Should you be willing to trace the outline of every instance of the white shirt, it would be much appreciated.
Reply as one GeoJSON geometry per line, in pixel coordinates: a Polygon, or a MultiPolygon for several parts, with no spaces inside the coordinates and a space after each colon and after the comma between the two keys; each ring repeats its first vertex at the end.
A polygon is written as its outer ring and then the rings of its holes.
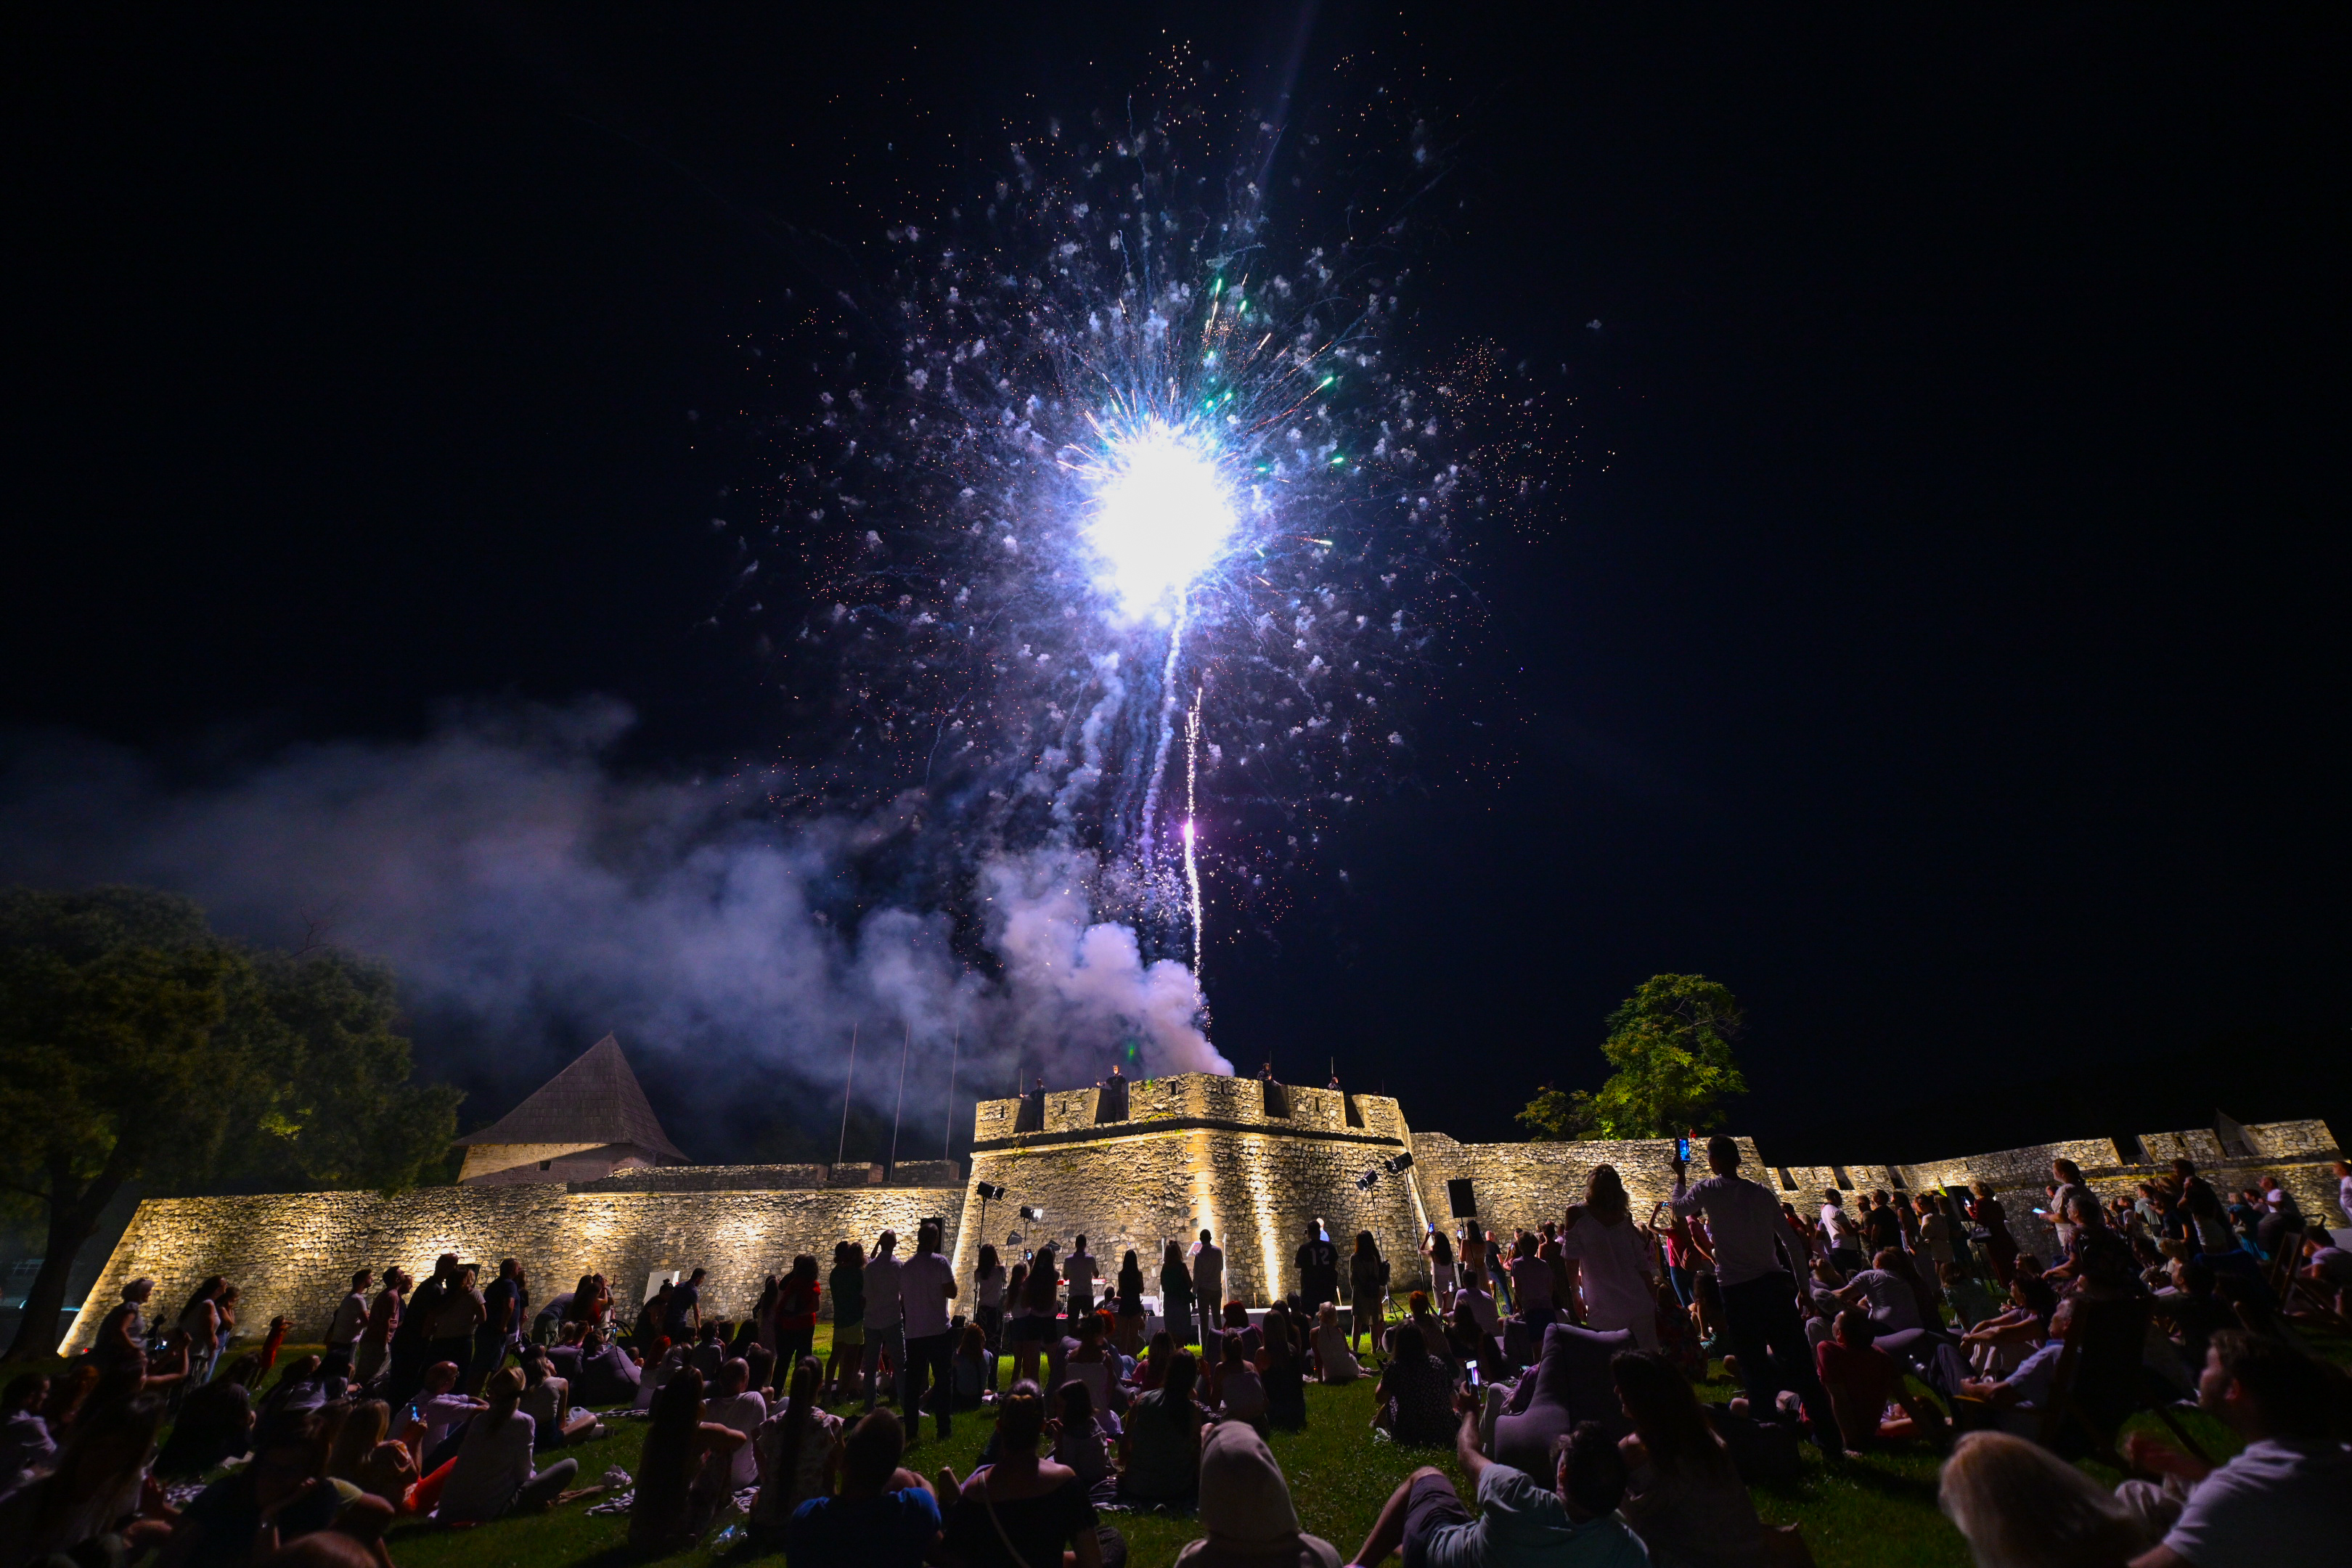
{"type": "Polygon", "coordinates": [[[432,1396],[419,1395],[413,1406],[425,1425],[425,1452],[428,1455],[444,1442],[452,1429],[484,1406],[482,1403],[453,1392],[432,1396]]]}
{"type": "Polygon", "coordinates": [[[1776,1199],[1763,1185],[1736,1175],[1716,1175],[1686,1188],[1686,1173],[1678,1178],[1672,1205],[1675,1214],[1686,1217],[1703,1212],[1713,1240],[1718,1285],[1726,1289],[1783,1270],[1776,1246],[1789,1232],[1776,1199]]]}
{"type": "Polygon", "coordinates": [[[325,1342],[331,1347],[348,1347],[355,1343],[365,1325],[368,1314],[368,1304],[361,1292],[355,1290],[349,1293],[338,1308],[325,1336],[325,1342]]]}
{"type": "Polygon", "coordinates": [[[1833,1250],[1851,1247],[1853,1237],[1853,1229],[1852,1222],[1841,1206],[1823,1203],[1819,1211],[1822,1230],[1830,1248],[1833,1250]]]}
{"type": "Polygon", "coordinates": [[[1069,1299],[1074,1305],[1091,1306],[1094,1301],[1093,1285],[1097,1268],[1096,1260],[1091,1254],[1074,1253],[1063,1261],[1062,1269],[1064,1279],[1068,1289],[1069,1299]]]}
{"type": "Polygon", "coordinates": [[[1651,1320],[1655,1312],[1654,1248],[1630,1216],[1610,1226],[1588,1212],[1560,1237],[1565,1255],[1579,1261],[1580,1288],[1594,1328],[1607,1331],[1651,1320]]]}
{"type": "Polygon", "coordinates": [[[551,1375],[524,1391],[518,1408],[531,1417],[537,1429],[544,1429],[559,1438],[570,1405],[568,1381],[561,1376],[551,1375]]]}
{"type": "Polygon", "coordinates": [[[866,1264],[864,1276],[865,1300],[864,1324],[868,1331],[898,1327],[902,1318],[900,1277],[903,1264],[893,1255],[875,1258],[866,1264]]]}
{"type": "MultiPolygon", "coordinates": [[[[948,1288],[953,1284],[953,1269],[946,1258],[937,1253],[917,1253],[898,1267],[897,1289],[903,1311],[904,1332],[908,1339],[934,1337],[950,1331],[948,1288]]],[[[868,1269],[868,1288],[871,1291],[872,1269],[868,1269]]]]}
{"type": "Polygon", "coordinates": [[[747,1391],[739,1394],[707,1400],[703,1420],[740,1432],[747,1440],[728,1458],[731,1466],[730,1489],[737,1491],[758,1483],[757,1456],[750,1438],[757,1432],[767,1415],[766,1400],[757,1391],[747,1391]]]}
{"type": "Polygon", "coordinates": [[[1007,1280],[1006,1272],[1001,1262],[992,1273],[975,1276],[976,1296],[978,1304],[983,1307],[998,1307],[1002,1305],[1007,1280]]]}
{"type": "Polygon", "coordinates": [[[493,1431],[487,1417],[470,1426],[440,1498],[438,1517],[446,1521],[481,1521],[498,1518],[512,1504],[516,1492],[533,1477],[532,1456],[535,1427],[531,1417],[517,1410],[493,1431]]]}
{"type": "Polygon", "coordinates": [[[2302,1444],[2266,1439],[2254,1442],[2193,1488],[2164,1544],[2200,1568],[2274,1568],[2342,1562],[2352,1544],[2352,1454],[2332,1443],[2302,1444]]]}

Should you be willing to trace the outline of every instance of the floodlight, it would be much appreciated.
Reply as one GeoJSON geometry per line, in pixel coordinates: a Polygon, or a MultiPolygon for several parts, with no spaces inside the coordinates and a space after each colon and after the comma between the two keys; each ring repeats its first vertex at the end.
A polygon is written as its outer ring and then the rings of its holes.
{"type": "Polygon", "coordinates": [[[1045,1217],[1045,1212],[1042,1208],[1029,1205],[1021,1205],[1018,1211],[1020,1217],[1025,1221],[1034,1222],[1043,1222],[1045,1217]]]}
{"type": "Polygon", "coordinates": [[[975,1183],[974,1189],[976,1194],[983,1201],[1002,1201],[1007,1194],[1007,1189],[1003,1186],[982,1181],[975,1183]]]}
{"type": "Polygon", "coordinates": [[[1403,1152],[1392,1157],[1385,1162],[1385,1169],[1391,1174],[1400,1174],[1413,1165],[1413,1156],[1409,1152],[1403,1152]]]}

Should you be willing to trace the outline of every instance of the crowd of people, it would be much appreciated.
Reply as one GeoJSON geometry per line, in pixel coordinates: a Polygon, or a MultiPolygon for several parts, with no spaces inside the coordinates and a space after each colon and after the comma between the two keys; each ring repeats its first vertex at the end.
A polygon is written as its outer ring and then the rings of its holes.
{"type": "Polygon", "coordinates": [[[469,1526],[598,1491],[649,1555],[692,1546],[736,1507],[748,1534],[802,1568],[883,1562],[1115,1568],[1126,1548],[1105,1512],[1198,1510],[1189,1564],[1340,1563],[1337,1548],[1304,1532],[1267,1437],[1308,1423],[1307,1384],[1374,1380],[1370,1441],[1454,1450],[1471,1499],[1432,1466],[1406,1478],[1349,1562],[1369,1568],[1401,1552],[1407,1568],[1803,1562],[1802,1542],[1761,1523],[1748,1486],[1796,1476],[1806,1439],[1832,1465],[1882,1446],[1945,1451],[1942,1503],[1984,1563],[2303,1563],[2352,1556],[2352,1487],[2343,1373],[2305,1353],[2302,1329],[2344,1313],[2348,1257],[2275,1183],[2223,1198],[2186,1163],[2132,1194],[2098,1194],[2069,1161],[2054,1161],[2041,1206],[2057,1247],[2046,1260],[2020,1244],[1996,1194],[1826,1193],[1811,1216],[1741,1172],[1737,1143],[1714,1138],[1701,1178],[1675,1162],[1673,1195],[1639,1215],[1616,1169],[1596,1166],[1580,1202],[1530,1230],[1428,1229],[1402,1302],[1379,1238],[1308,1222],[1290,1260],[1296,1289],[1260,1310],[1235,1298],[1215,1236],[1097,1257],[1084,1236],[1013,1256],[982,1245],[966,1297],[930,1221],[902,1256],[894,1233],[795,1258],[735,1318],[709,1300],[704,1269],[666,1281],[633,1310],[595,1274],[535,1308],[525,1268],[437,1259],[429,1277],[355,1271],[314,1353],[277,1368],[287,1323],[236,1354],[236,1289],[207,1279],[169,1321],[135,1279],[65,1373],[16,1377],[0,1412],[0,1566],[126,1561],[152,1551],[163,1568],[231,1568],[289,1552],[389,1568],[383,1530],[403,1517],[469,1526]],[[2109,1491],[2071,1461],[2114,1434],[2066,1422],[2068,1349],[2111,1320],[2138,1324],[2137,1402],[2206,1408],[2246,1440],[2226,1465],[2135,1435],[2120,1456],[2139,1474],[2109,1491]],[[646,1424],[638,1471],[615,1496],[561,1452],[631,1416],[646,1424]],[[908,1468],[928,1415],[937,1438],[982,1408],[993,1426],[971,1476],[908,1468]],[[1741,1392],[1720,1405],[1697,1395],[1717,1357],[1741,1392]]]}

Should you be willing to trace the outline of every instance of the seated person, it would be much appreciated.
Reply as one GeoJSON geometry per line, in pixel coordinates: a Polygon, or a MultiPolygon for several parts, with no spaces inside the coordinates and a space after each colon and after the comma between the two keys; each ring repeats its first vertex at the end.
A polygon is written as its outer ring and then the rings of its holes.
{"type": "Polygon", "coordinates": [[[24,1373],[9,1383],[4,1401],[0,1399],[0,1496],[15,1489],[20,1479],[36,1468],[50,1468],[58,1447],[40,1410],[48,1394],[49,1380],[38,1373],[24,1373]]]}
{"type": "Polygon", "coordinates": [[[1930,1383],[1953,1400],[1955,1421],[1965,1429],[1991,1427],[2031,1438],[2038,1436],[2042,1415],[2047,1405],[2072,1313],[2072,1300],[2063,1303],[2053,1320],[2049,1338],[2004,1377],[1970,1378],[1946,1371],[1930,1374],[1930,1383]]]}
{"type": "Polygon", "coordinates": [[[454,1393],[460,1371],[454,1363],[441,1361],[427,1369],[422,1387],[406,1410],[400,1428],[421,1473],[429,1472],[456,1456],[452,1437],[476,1413],[488,1408],[484,1401],[454,1393]]]}
{"type": "Polygon", "coordinates": [[[2229,1568],[2343,1562],[2352,1536],[2352,1455],[2336,1439],[2331,1403],[2335,1376],[2284,1343],[2234,1330],[2213,1332],[2199,1384],[2198,1405],[2232,1428],[2247,1444],[2240,1454],[2217,1468],[2138,1432],[2126,1438],[2125,1456],[2134,1466],[2166,1477],[2164,1484],[2125,1480],[2116,1494],[2163,1542],[2133,1562],[2133,1568],[2229,1568]]]}
{"type": "Polygon", "coordinates": [[[535,1472],[533,1466],[534,1422],[519,1409],[524,1392],[524,1374],[517,1368],[504,1368],[488,1381],[486,1409],[468,1424],[453,1468],[441,1488],[438,1518],[445,1522],[482,1521],[510,1514],[544,1511],[576,1474],[579,1460],[568,1457],[535,1472]]]}
{"type": "Polygon", "coordinates": [[[739,1432],[745,1441],[730,1454],[731,1471],[728,1489],[734,1492],[755,1485],[758,1480],[757,1458],[751,1441],[768,1414],[764,1397],[750,1388],[750,1369],[746,1360],[732,1357],[721,1363],[716,1386],[706,1404],[702,1420],[739,1432]]]}
{"type": "Polygon", "coordinates": [[[547,1448],[602,1437],[606,1433],[591,1410],[571,1405],[569,1380],[554,1374],[546,1350],[534,1346],[524,1357],[520,1367],[526,1385],[520,1409],[533,1420],[535,1445],[547,1448]]]}
{"type": "Polygon", "coordinates": [[[227,1564],[263,1560],[279,1543],[330,1528],[347,1501],[357,1496],[324,1475],[330,1445],[315,1411],[280,1411],[257,1423],[249,1464],[206,1487],[182,1512],[162,1560],[168,1564],[227,1564]]]}
{"type": "Polygon", "coordinates": [[[2324,1292],[2339,1292],[2352,1288],[2352,1253],[2323,1236],[2314,1235],[2305,1240],[2303,1265],[2297,1271],[2299,1278],[2319,1286],[2324,1292]]]}
{"type": "Polygon", "coordinates": [[[793,1568],[919,1568],[939,1539],[942,1516],[930,1483],[901,1466],[904,1447],[901,1425],[891,1411],[877,1410],[865,1415],[851,1431],[841,1452],[841,1495],[811,1497],[797,1507],[784,1528],[786,1556],[793,1568]]]}
{"type": "Polygon", "coordinates": [[[1939,1437],[1947,1426],[1941,1413],[1930,1402],[1910,1393],[1904,1380],[1904,1368],[1873,1343],[1876,1331],[1871,1320],[1861,1310],[1850,1308],[1841,1313],[1835,1322],[1836,1338],[1816,1348],[1817,1366],[1840,1430],[1851,1450],[1860,1450],[1923,1434],[1939,1437]],[[1891,1402],[1905,1413],[1898,1417],[1884,1415],[1891,1402]]]}
{"type": "Polygon", "coordinates": [[[1899,1251],[1892,1247],[1881,1249],[1874,1258],[1874,1267],[1855,1274],[1843,1287],[1827,1292],[1846,1307],[1863,1307],[1880,1333],[1893,1332],[1927,1326],[1919,1311],[1917,1294],[1910,1281],[1898,1271],[1899,1251]]]}
{"type": "Polygon", "coordinates": [[[1596,1331],[1568,1323],[1554,1323],[1546,1330],[1538,1365],[1520,1380],[1496,1422],[1492,1452],[1496,1461],[1536,1475],[1546,1471],[1558,1441],[1583,1420],[1598,1420],[1613,1439],[1631,1430],[1618,1399],[1609,1366],[1617,1352],[1636,1348],[1630,1331],[1596,1331]]]}
{"type": "Polygon", "coordinates": [[[2213,1273],[2205,1263],[2191,1258],[2179,1258],[2168,1263],[2170,1287],[2155,1293],[2155,1310],[2160,1320],[2169,1324],[2172,1337],[2189,1368],[2203,1368],[2210,1335],[2219,1329],[2238,1327],[2238,1319],[2229,1305],[2217,1297],[2213,1273]]]}
{"type": "Polygon", "coordinates": [[[1995,1315],[1994,1304],[1983,1283],[1965,1271],[1959,1263],[1945,1263],[1937,1269],[1946,1297],[1954,1309],[1958,1330],[1964,1332],[1995,1315]]]}
{"type": "MultiPolygon", "coordinates": [[[[637,1363],[617,1342],[607,1342],[602,1331],[592,1327],[581,1338],[578,1371],[572,1383],[572,1394],[579,1403],[593,1407],[638,1404],[643,1373],[637,1363]]],[[[640,1407],[650,1408],[649,1398],[640,1407]]]]}
{"type": "Polygon", "coordinates": [[[844,1427],[843,1420],[823,1410],[819,1402],[824,1367],[812,1356],[803,1356],[791,1375],[788,1401],[779,1401],[753,1437],[761,1485],[749,1524],[755,1543],[772,1549],[782,1546],[791,1516],[810,1498],[831,1495],[844,1427]]]}
{"type": "Polygon", "coordinates": [[[979,1409],[995,1388],[997,1354],[988,1350],[986,1333],[975,1321],[965,1328],[951,1367],[952,1407],[957,1411],[979,1409]]]}
{"type": "Polygon", "coordinates": [[[1337,1322],[1337,1307],[1328,1301],[1320,1304],[1311,1338],[1311,1347],[1318,1381],[1327,1384],[1352,1383],[1363,1374],[1348,1343],[1349,1338],[1337,1322]]]}
{"type": "Polygon", "coordinates": [[[1376,1387],[1373,1425],[1399,1443],[1409,1446],[1440,1447],[1451,1434],[1451,1376],[1445,1364],[1426,1352],[1425,1342],[1414,1322],[1393,1324],[1389,1334],[1390,1359],[1376,1387]]]}
{"type": "Polygon", "coordinates": [[[1267,1431],[1268,1403],[1264,1384],[1255,1368],[1244,1358],[1243,1342],[1237,1334],[1222,1335],[1223,1362],[1218,1383],[1222,1394],[1221,1414],[1227,1419],[1249,1424],[1262,1432],[1267,1431]]]}
{"type": "Polygon", "coordinates": [[[1184,1545],[1175,1560],[1181,1568],[1339,1568],[1339,1552],[1330,1543],[1303,1531],[1284,1478],[1260,1435],[1244,1425],[1224,1422],[1211,1431],[1202,1450],[1199,1518],[1205,1537],[1184,1545]]]}
{"type": "Polygon", "coordinates": [[[1121,1453],[1120,1500],[1128,1502],[1176,1504],[1189,1501],[1197,1491],[1199,1447],[1203,1414],[1193,1397],[1198,1366],[1190,1350],[1176,1350],[1168,1356],[1163,1384],[1137,1396],[1127,1415],[1121,1453]]]}
{"type": "Polygon", "coordinates": [[[1056,1404],[1057,1420],[1053,1430],[1052,1459],[1075,1472],[1091,1493],[1116,1477],[1111,1458],[1118,1418],[1110,1416],[1114,1430],[1108,1432],[1098,1419],[1087,1384],[1075,1379],[1062,1385],[1056,1404]]]}
{"type": "Polygon", "coordinates": [[[1634,1431],[1619,1444],[1627,1466],[1626,1494],[1620,1512],[1653,1557],[1664,1562],[1688,1561],[1739,1568],[1762,1568],[1769,1559],[1764,1529],[1728,1450],[1706,1415],[1690,1384],[1659,1355],[1639,1352],[1621,1353],[1612,1361],[1612,1375],[1634,1431]]]}
{"type": "MultiPolygon", "coordinates": [[[[954,1498],[944,1525],[943,1541],[949,1558],[971,1568],[1023,1568],[1029,1564],[1060,1564],[1070,1552],[1076,1568],[1104,1568],[1103,1538],[1087,1485],[1069,1467],[1039,1456],[1046,1422],[1045,1403],[1034,1383],[1019,1382],[998,1405],[997,1458],[959,1484],[951,1468],[940,1469],[939,1488],[954,1498]]],[[[1186,1353],[1169,1372],[1171,1386],[1191,1359],[1186,1353]]]]}
{"type": "Polygon", "coordinates": [[[1374,1568],[1398,1550],[1413,1568],[1513,1568],[1534,1563],[1551,1568],[1643,1568],[1651,1559],[1615,1511],[1626,1492],[1628,1471],[1618,1447],[1596,1424],[1583,1423],[1558,1441],[1548,1489],[1536,1478],[1511,1466],[1486,1458],[1479,1451],[1475,1400],[1465,1391],[1456,1438],[1456,1458],[1474,1486],[1480,1514],[1475,1521],[1444,1472],[1428,1466],[1416,1470],[1393,1492],[1351,1563],[1374,1568]]]}

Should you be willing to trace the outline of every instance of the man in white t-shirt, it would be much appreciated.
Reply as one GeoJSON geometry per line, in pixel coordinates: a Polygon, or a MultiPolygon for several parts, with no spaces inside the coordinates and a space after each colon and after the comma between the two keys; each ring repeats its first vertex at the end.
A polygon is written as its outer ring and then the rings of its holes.
{"type": "Polygon", "coordinates": [[[866,1361],[864,1375],[865,1408],[869,1413],[876,1407],[878,1371],[886,1352],[898,1372],[898,1383],[903,1389],[906,1361],[900,1296],[901,1262],[895,1257],[896,1233],[887,1230],[878,1237],[874,1255],[864,1268],[866,1361]]]}
{"type": "Polygon", "coordinates": [[[743,1434],[746,1440],[729,1456],[711,1461],[730,1463],[730,1491],[738,1491],[758,1483],[757,1458],[751,1439],[767,1415],[764,1395],[749,1388],[750,1370],[747,1361],[736,1357],[721,1363],[711,1396],[706,1402],[703,1419],[743,1434]]]}
{"type": "Polygon", "coordinates": [[[2210,1467],[2142,1433],[2127,1437],[2124,1454],[2134,1465],[2167,1477],[2162,1488],[2146,1481],[2125,1481],[2116,1493],[2151,1529],[2165,1531],[2161,1544],[2133,1561],[2132,1568],[2311,1568],[2352,1561],[2352,1455],[2333,1439],[2329,1381],[2310,1359],[2284,1345],[2232,1329],[2214,1332],[2199,1385],[2199,1405],[2248,1439],[2244,1449],[2222,1467],[2210,1467]]]}
{"type": "MultiPolygon", "coordinates": [[[[937,1388],[937,1435],[943,1440],[950,1436],[954,1341],[949,1304],[958,1293],[951,1266],[940,1253],[940,1235],[937,1226],[928,1220],[919,1226],[913,1255],[898,1268],[898,1290],[903,1311],[902,1328],[905,1351],[902,1366],[900,1409],[909,1447],[919,1441],[920,1405],[928,1381],[937,1388]]],[[[871,1268],[869,1265],[869,1324],[871,1320],[871,1268]]],[[[1084,1298],[1074,1291],[1074,1302],[1084,1298]]]]}

